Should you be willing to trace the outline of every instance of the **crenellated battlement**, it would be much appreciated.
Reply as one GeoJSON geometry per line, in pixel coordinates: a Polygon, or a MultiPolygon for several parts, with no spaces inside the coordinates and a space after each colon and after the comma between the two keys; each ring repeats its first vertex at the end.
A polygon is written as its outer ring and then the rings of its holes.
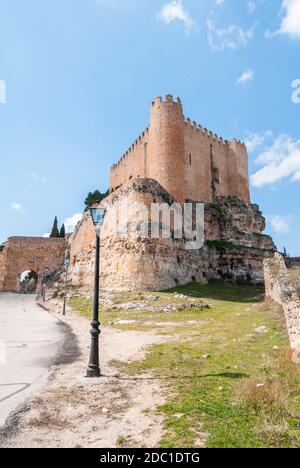
{"type": "Polygon", "coordinates": [[[121,157],[118,161],[118,162],[113,165],[112,168],[113,169],[118,167],[127,157],[131,155],[131,154],[135,149],[138,145],[143,143],[149,132],[149,127],[147,127],[139,136],[123,155],[121,157]]]}
{"type": "Polygon", "coordinates": [[[152,101],[151,108],[150,124],[138,137],[112,168],[111,173],[111,192],[130,180],[142,177],[155,179],[180,202],[190,199],[211,202],[214,197],[232,195],[242,199],[245,203],[250,203],[248,168],[248,156],[245,144],[236,139],[230,141],[225,139],[184,115],[181,99],[168,94],[163,99],[160,95],[152,101]]]}
{"type": "Polygon", "coordinates": [[[157,104],[165,103],[170,104],[174,104],[182,106],[182,103],[180,98],[178,96],[175,101],[173,95],[169,94],[165,96],[165,99],[164,99],[160,96],[156,97],[152,102],[152,107],[156,105],[157,104]]]}
{"type": "MultiPolygon", "coordinates": [[[[202,132],[202,134],[210,138],[215,142],[219,142],[221,144],[228,145],[231,143],[228,139],[224,139],[220,136],[204,127],[200,124],[194,121],[187,117],[184,117],[184,125],[189,128],[196,130],[198,132],[202,132]]],[[[235,142],[245,148],[247,148],[246,147],[245,143],[244,143],[239,140],[235,139],[231,141],[235,142]]]]}

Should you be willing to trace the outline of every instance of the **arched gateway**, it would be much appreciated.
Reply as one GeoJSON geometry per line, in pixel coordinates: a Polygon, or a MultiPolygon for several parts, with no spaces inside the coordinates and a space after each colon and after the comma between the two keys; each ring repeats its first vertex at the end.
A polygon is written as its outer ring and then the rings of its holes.
{"type": "Polygon", "coordinates": [[[58,268],[63,265],[66,246],[66,239],[28,237],[10,237],[0,250],[0,292],[20,292],[20,280],[21,274],[25,271],[33,271],[37,273],[39,283],[42,279],[44,270],[48,268],[49,274],[58,268]]]}

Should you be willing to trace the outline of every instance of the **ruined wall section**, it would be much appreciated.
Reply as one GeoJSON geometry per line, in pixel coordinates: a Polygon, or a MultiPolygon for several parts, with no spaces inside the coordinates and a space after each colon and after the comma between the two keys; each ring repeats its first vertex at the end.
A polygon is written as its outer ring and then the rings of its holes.
{"type": "Polygon", "coordinates": [[[299,364],[300,354],[300,297],[299,292],[296,287],[289,274],[289,270],[287,269],[283,255],[279,253],[275,253],[274,257],[264,260],[264,272],[266,292],[266,297],[269,298],[283,306],[286,320],[287,328],[292,349],[294,353],[295,362],[299,364]]]}
{"type": "Polygon", "coordinates": [[[39,275],[39,279],[41,279],[45,267],[49,269],[50,273],[62,266],[64,261],[66,244],[65,239],[40,238],[28,237],[12,237],[7,240],[4,251],[4,277],[2,283],[2,291],[7,292],[18,292],[19,283],[19,279],[22,272],[29,270],[35,271],[39,275]]]}
{"type": "Polygon", "coordinates": [[[89,212],[88,211],[77,226],[75,232],[70,237],[68,241],[70,256],[70,279],[72,284],[78,286],[85,286],[92,290],[94,275],[95,242],[95,229],[89,212]]]}
{"type": "Polygon", "coordinates": [[[285,259],[285,263],[287,267],[288,268],[292,268],[297,267],[295,268],[300,268],[300,257],[286,257],[285,259]]]}
{"type": "Polygon", "coordinates": [[[3,285],[6,272],[6,251],[4,246],[1,246],[0,249],[0,291],[4,290],[3,289],[3,285]]]}

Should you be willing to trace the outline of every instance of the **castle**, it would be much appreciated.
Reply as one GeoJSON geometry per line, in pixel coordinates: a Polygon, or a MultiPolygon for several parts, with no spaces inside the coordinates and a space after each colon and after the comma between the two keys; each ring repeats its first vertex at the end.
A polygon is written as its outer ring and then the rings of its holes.
{"type": "MultiPolygon", "coordinates": [[[[257,205],[250,203],[248,164],[248,156],[246,146],[238,140],[226,141],[184,116],[181,100],[168,94],[165,99],[158,97],[151,104],[150,125],[111,169],[110,182],[110,194],[102,203],[108,208],[102,236],[101,277],[102,286],[107,289],[144,290],[163,290],[194,281],[227,280],[238,282],[263,283],[263,262],[265,258],[271,257],[276,249],[271,237],[264,235],[265,221],[257,205]],[[175,202],[202,202],[205,206],[205,245],[201,248],[189,251],[185,247],[184,239],[156,239],[137,235],[137,230],[145,232],[149,223],[136,208],[145,205],[150,213],[152,203],[167,203],[170,207],[175,202]],[[111,221],[126,211],[126,235],[113,237],[108,234],[111,221]]],[[[71,262],[71,276],[73,284],[91,286],[93,274],[94,232],[90,217],[86,214],[70,240],[71,262]]]]}
{"type": "Polygon", "coordinates": [[[216,135],[189,119],[184,117],[181,100],[177,98],[176,102],[169,94],[164,101],[160,96],[152,102],[150,124],[111,170],[110,187],[111,193],[131,180],[139,178],[150,178],[155,180],[180,203],[190,200],[210,203],[217,197],[235,196],[248,204],[250,203],[248,168],[248,156],[246,146],[237,140],[229,142],[216,135]]]}
{"type": "MultiPolygon", "coordinates": [[[[237,140],[230,141],[224,140],[184,116],[181,101],[168,95],[165,100],[156,97],[151,106],[150,125],[111,169],[110,194],[103,202],[107,210],[101,238],[101,287],[110,290],[163,290],[194,281],[204,283],[210,280],[225,280],[242,283],[264,283],[263,263],[266,258],[272,257],[276,248],[271,237],[264,235],[265,220],[257,205],[251,203],[249,191],[248,158],[246,146],[237,140]],[[137,207],[142,206],[149,208],[154,203],[163,203],[172,206],[176,202],[182,204],[186,202],[202,202],[204,206],[204,221],[205,243],[200,249],[186,250],[185,239],[144,237],[136,234],[148,229],[148,218],[143,217],[137,207]],[[119,222],[117,235],[111,235],[114,220],[119,219],[121,213],[126,213],[126,234],[119,222]]],[[[65,248],[70,252],[70,280],[74,286],[82,286],[92,290],[94,271],[95,233],[90,214],[86,213],[74,232],[67,240],[11,238],[0,251],[0,291],[18,291],[18,280],[21,272],[32,267],[41,273],[47,266],[52,272],[62,266],[65,248]]]]}

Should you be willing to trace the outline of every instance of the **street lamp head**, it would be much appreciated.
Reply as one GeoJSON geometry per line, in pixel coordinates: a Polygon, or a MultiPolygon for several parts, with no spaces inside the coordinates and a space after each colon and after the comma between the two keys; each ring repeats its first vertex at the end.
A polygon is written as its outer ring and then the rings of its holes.
{"type": "Polygon", "coordinates": [[[99,227],[103,224],[105,215],[106,213],[106,208],[102,207],[98,205],[93,205],[90,210],[91,212],[92,219],[95,226],[95,227],[99,227]]]}

